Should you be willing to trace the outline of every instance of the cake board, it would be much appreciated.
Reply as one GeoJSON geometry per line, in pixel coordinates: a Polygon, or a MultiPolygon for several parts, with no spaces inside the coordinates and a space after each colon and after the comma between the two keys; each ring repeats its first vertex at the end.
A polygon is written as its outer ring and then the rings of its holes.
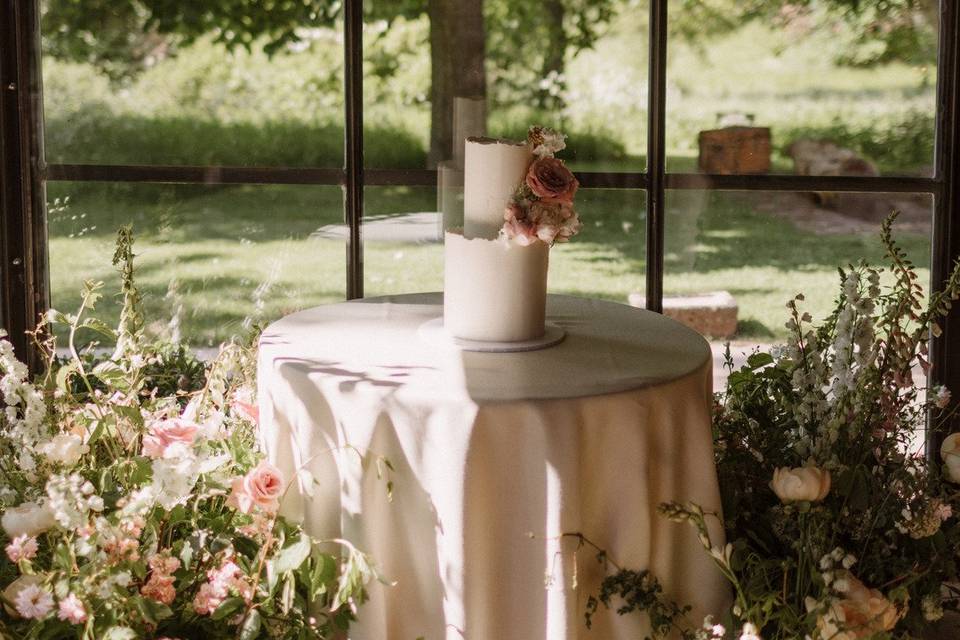
{"type": "Polygon", "coordinates": [[[446,347],[455,347],[464,351],[496,353],[507,353],[533,351],[552,347],[562,342],[566,336],[565,330],[552,322],[546,322],[544,335],[533,340],[505,342],[468,340],[452,336],[444,329],[443,318],[439,316],[424,323],[418,329],[419,338],[432,345],[446,347]]]}

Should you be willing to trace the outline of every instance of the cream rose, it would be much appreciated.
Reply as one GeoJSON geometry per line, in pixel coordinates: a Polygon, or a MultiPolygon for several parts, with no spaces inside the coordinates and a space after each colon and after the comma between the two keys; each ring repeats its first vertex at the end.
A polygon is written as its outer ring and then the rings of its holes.
{"type": "Polygon", "coordinates": [[[56,523],[53,513],[46,504],[38,504],[34,502],[26,502],[16,507],[8,508],[0,519],[0,525],[11,539],[24,535],[33,537],[53,527],[56,523]]]}
{"type": "Polygon", "coordinates": [[[39,586],[43,581],[39,575],[22,575],[9,584],[3,591],[4,603],[4,609],[8,615],[17,619],[21,617],[19,613],[13,608],[6,604],[6,602],[15,602],[17,597],[22,590],[30,586],[39,586]]]}
{"type": "Polygon", "coordinates": [[[945,470],[946,474],[951,481],[955,483],[960,483],[960,432],[951,434],[945,438],[941,446],[940,452],[942,460],[945,464],[945,470]]]}
{"type": "Polygon", "coordinates": [[[81,456],[89,451],[88,445],[84,444],[82,437],[71,433],[64,433],[56,436],[49,441],[39,446],[39,451],[49,460],[54,463],[59,463],[69,466],[73,466],[80,460],[81,456]]]}
{"type": "Polygon", "coordinates": [[[801,501],[815,502],[823,500],[829,492],[831,484],[831,479],[829,471],[816,467],[808,466],[806,467],[792,468],[784,467],[775,469],[770,487],[782,502],[787,503],[801,501]]]}
{"type": "Polygon", "coordinates": [[[250,513],[256,506],[267,512],[275,512],[279,506],[279,500],[283,493],[284,483],[282,475],[278,469],[266,461],[262,461],[256,467],[248,472],[245,476],[234,479],[228,504],[243,513],[250,513]]]}

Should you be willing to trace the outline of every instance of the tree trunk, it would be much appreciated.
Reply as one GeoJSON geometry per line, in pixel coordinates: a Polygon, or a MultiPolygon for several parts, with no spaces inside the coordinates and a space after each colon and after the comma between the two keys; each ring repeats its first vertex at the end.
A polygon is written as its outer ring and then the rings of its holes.
{"type": "Polygon", "coordinates": [[[431,74],[431,129],[428,162],[432,169],[440,161],[451,158],[454,143],[452,117],[454,97],[486,98],[485,51],[485,32],[483,12],[483,0],[428,0],[427,7],[430,20],[431,74]]]}
{"type": "MultiPolygon", "coordinates": [[[[552,75],[561,76],[565,70],[565,57],[567,46],[567,38],[564,23],[565,10],[563,0],[544,0],[543,8],[547,38],[540,78],[546,79],[552,75]]],[[[562,95],[551,95],[549,88],[539,89],[537,96],[538,106],[547,110],[555,110],[562,107],[562,95]]]]}

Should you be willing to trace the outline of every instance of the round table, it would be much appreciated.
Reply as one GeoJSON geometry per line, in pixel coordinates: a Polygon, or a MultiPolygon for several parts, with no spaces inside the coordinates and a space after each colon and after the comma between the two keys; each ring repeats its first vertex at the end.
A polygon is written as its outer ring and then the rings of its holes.
{"type": "Polygon", "coordinates": [[[665,500],[691,500],[720,511],[710,426],[712,360],[709,345],[695,332],[661,315],[612,302],[550,295],[547,318],[568,332],[561,345],[538,351],[504,354],[468,352],[423,341],[419,327],[442,313],[442,294],[416,294],[367,299],[309,309],[286,317],[268,327],[260,340],[259,391],[262,430],[269,457],[293,484],[282,509],[320,539],[344,537],[371,555],[394,586],[375,585],[349,637],[368,640],[460,638],[499,639],[638,638],[647,633],[647,616],[601,610],[589,632],[583,622],[585,598],[595,593],[605,570],[590,551],[562,533],[581,532],[625,568],[651,569],[678,603],[695,605],[688,619],[698,627],[705,613],[719,613],[730,595],[690,526],[670,522],[656,512],[665,500]],[[392,501],[376,469],[378,455],[391,461],[392,501]]]}

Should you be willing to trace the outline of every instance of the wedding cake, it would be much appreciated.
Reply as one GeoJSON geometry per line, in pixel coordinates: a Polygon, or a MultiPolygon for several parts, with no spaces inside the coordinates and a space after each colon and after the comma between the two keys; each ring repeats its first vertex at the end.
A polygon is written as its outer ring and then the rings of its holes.
{"type": "Polygon", "coordinates": [[[533,126],[525,142],[517,142],[488,138],[466,138],[464,158],[464,228],[445,233],[444,327],[448,334],[461,340],[500,343],[534,341],[544,335],[547,280],[550,245],[567,240],[580,230],[580,223],[571,203],[579,183],[554,154],[565,146],[563,135],[550,130],[533,126]]]}

